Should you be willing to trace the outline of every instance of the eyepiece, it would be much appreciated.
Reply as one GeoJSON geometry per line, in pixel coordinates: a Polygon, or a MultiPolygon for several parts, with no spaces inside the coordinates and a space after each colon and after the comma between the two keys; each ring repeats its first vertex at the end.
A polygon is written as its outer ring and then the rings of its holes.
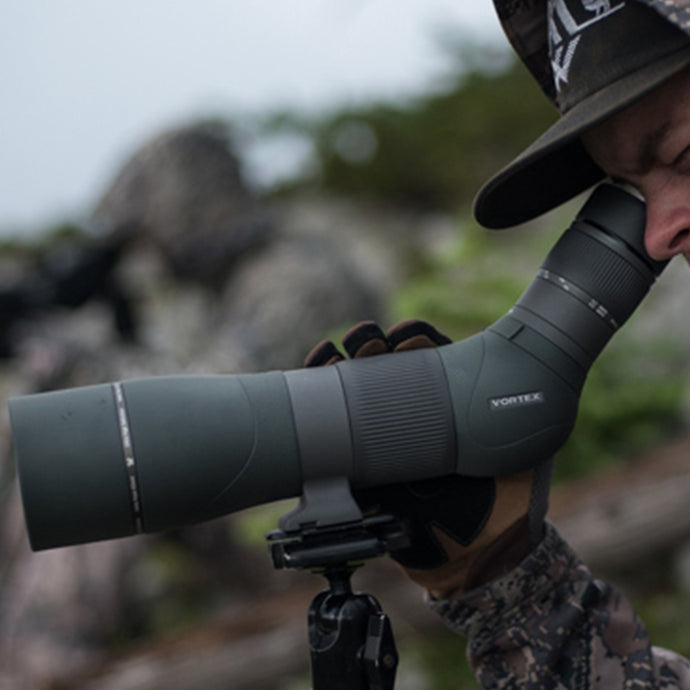
{"type": "Polygon", "coordinates": [[[512,310],[512,315],[528,324],[566,351],[587,371],[611,337],[626,321],[644,297],[667,262],[658,262],[651,259],[644,249],[644,235],[646,219],[646,206],[640,199],[613,185],[603,185],[596,189],[571,226],[553,248],[543,263],[535,279],[512,310]]]}

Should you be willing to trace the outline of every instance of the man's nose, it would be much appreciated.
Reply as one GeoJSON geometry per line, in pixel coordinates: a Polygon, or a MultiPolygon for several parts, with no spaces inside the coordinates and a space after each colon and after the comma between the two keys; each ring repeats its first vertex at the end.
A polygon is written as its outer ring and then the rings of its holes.
{"type": "Polygon", "coordinates": [[[690,204],[677,207],[671,211],[655,208],[654,204],[648,204],[646,229],[645,234],[645,248],[652,259],[659,261],[667,260],[677,255],[690,253],[690,204]]]}

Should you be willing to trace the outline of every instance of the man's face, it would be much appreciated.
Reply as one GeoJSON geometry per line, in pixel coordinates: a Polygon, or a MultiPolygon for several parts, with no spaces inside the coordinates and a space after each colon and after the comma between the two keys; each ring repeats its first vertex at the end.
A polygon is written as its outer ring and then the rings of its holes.
{"type": "Polygon", "coordinates": [[[652,258],[662,260],[682,254],[690,264],[690,70],[685,70],[664,85],[634,104],[594,128],[583,136],[583,141],[590,155],[607,174],[614,179],[632,184],[643,194],[647,203],[647,221],[645,235],[645,247],[652,258]]]}

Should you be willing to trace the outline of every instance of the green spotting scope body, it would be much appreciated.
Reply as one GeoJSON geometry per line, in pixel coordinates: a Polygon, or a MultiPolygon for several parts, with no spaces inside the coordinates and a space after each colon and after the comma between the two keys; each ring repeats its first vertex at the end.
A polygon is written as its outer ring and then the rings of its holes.
{"type": "Polygon", "coordinates": [[[553,456],[569,437],[575,422],[579,398],[589,368],[615,331],[628,319],[666,264],[651,260],[644,250],[645,203],[618,187],[604,184],[595,190],[570,228],[561,237],[518,302],[505,316],[475,336],[443,347],[344,361],[330,367],[238,375],[155,377],[17,397],[10,401],[11,427],[27,527],[34,550],[175,528],[257,505],[300,495],[305,481],[344,476],[355,489],[450,475],[493,476],[527,469],[553,456]]]}

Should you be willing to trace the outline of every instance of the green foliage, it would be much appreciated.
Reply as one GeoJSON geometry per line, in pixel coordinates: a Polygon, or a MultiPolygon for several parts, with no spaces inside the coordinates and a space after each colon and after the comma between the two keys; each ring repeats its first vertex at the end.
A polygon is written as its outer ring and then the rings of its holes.
{"type": "Polygon", "coordinates": [[[404,665],[408,660],[423,672],[425,679],[423,687],[427,690],[475,690],[479,687],[467,660],[465,652],[466,639],[448,630],[439,630],[434,633],[427,633],[414,637],[413,644],[409,644],[401,648],[401,659],[400,674],[404,674],[405,670],[404,665]]]}
{"type": "MultiPolygon", "coordinates": [[[[501,316],[512,306],[535,275],[537,267],[555,240],[556,234],[540,232],[534,228],[515,229],[507,233],[486,232],[468,217],[457,217],[457,233],[442,246],[417,255],[416,264],[409,267],[413,275],[395,295],[392,306],[393,316],[397,319],[413,317],[429,320],[455,340],[469,336],[486,327],[501,316]]],[[[557,217],[552,221],[555,228],[565,228],[566,224],[557,217]]]]}
{"type": "Polygon", "coordinates": [[[678,349],[667,342],[656,340],[640,343],[624,338],[614,340],[597,360],[590,371],[580,402],[577,422],[571,437],[559,453],[554,476],[555,481],[563,481],[577,477],[651,447],[673,431],[680,423],[681,406],[686,386],[683,374],[687,374],[687,367],[678,349]]]}
{"type": "Polygon", "coordinates": [[[266,548],[266,535],[278,527],[280,517],[296,507],[296,500],[290,499],[256,506],[237,513],[234,518],[233,525],[234,534],[239,544],[266,548]]]}
{"type": "MultiPolygon", "coordinates": [[[[457,236],[440,251],[418,257],[413,277],[396,293],[392,306],[393,319],[398,320],[412,316],[430,321],[455,340],[469,336],[487,326],[504,313],[516,300],[524,288],[529,274],[524,265],[511,261],[504,251],[493,251],[496,246],[500,247],[500,239],[470,223],[463,225],[457,236]]],[[[516,243],[503,236],[512,247],[516,243]]]]}
{"type": "Polygon", "coordinates": [[[662,553],[656,553],[654,557],[633,564],[615,576],[612,583],[631,601],[655,646],[669,649],[685,657],[690,657],[690,617],[686,614],[690,608],[690,591],[687,579],[687,562],[683,565],[687,555],[682,547],[678,550],[662,553]]]}
{"type": "MultiPolygon", "coordinates": [[[[331,192],[367,197],[418,209],[457,209],[468,203],[485,180],[534,139],[554,120],[555,112],[522,65],[503,52],[500,69],[496,69],[496,49],[471,43],[460,52],[454,76],[445,88],[403,104],[377,103],[344,109],[315,119],[285,113],[273,116],[268,127],[274,132],[299,131],[311,140],[316,158],[315,173],[307,177],[306,184],[331,192]]],[[[293,181],[287,187],[302,186],[306,180],[293,181]]]]}
{"type": "Polygon", "coordinates": [[[559,453],[554,478],[561,481],[577,477],[651,447],[680,426],[681,407],[686,385],[687,367],[678,349],[667,342],[656,340],[640,343],[623,338],[612,342],[591,369],[581,398],[577,421],[573,434],[559,453]]]}
{"type": "Polygon", "coordinates": [[[72,222],[65,221],[56,223],[50,226],[43,232],[28,236],[18,235],[10,235],[0,239],[0,255],[4,259],[8,259],[20,261],[35,260],[47,251],[63,243],[78,242],[89,239],[90,235],[84,227],[72,222]]]}
{"type": "Polygon", "coordinates": [[[76,223],[68,221],[64,221],[49,228],[45,236],[45,240],[46,244],[53,244],[65,241],[79,241],[88,238],[89,234],[84,227],[76,223]]]}
{"type": "Polygon", "coordinates": [[[690,594],[672,589],[656,589],[645,596],[635,599],[635,610],[644,622],[648,632],[655,646],[670,649],[685,657],[690,656],[690,618],[687,613],[690,608],[690,594]]]}
{"type": "Polygon", "coordinates": [[[177,634],[191,629],[207,618],[217,594],[210,572],[192,553],[170,539],[158,539],[151,542],[145,554],[131,564],[125,576],[129,581],[127,591],[131,594],[122,603],[122,610],[117,619],[117,624],[101,642],[113,649],[130,647],[133,640],[174,638],[177,634]]]}
{"type": "MultiPolygon", "coordinates": [[[[516,102],[522,73],[520,67],[515,65],[501,75],[488,76],[478,73],[466,75],[455,89],[421,102],[411,111],[380,107],[371,111],[353,115],[366,123],[371,129],[377,145],[369,161],[349,161],[328,145],[343,122],[336,120],[325,130],[321,145],[323,182],[324,186],[354,193],[376,193],[391,201],[423,208],[452,208],[472,197],[481,183],[507,160],[507,152],[516,151],[539,133],[547,123],[545,103],[540,99],[524,99],[527,107],[514,110],[504,105],[516,102]]],[[[548,122],[553,118],[549,109],[548,122]]]]}

